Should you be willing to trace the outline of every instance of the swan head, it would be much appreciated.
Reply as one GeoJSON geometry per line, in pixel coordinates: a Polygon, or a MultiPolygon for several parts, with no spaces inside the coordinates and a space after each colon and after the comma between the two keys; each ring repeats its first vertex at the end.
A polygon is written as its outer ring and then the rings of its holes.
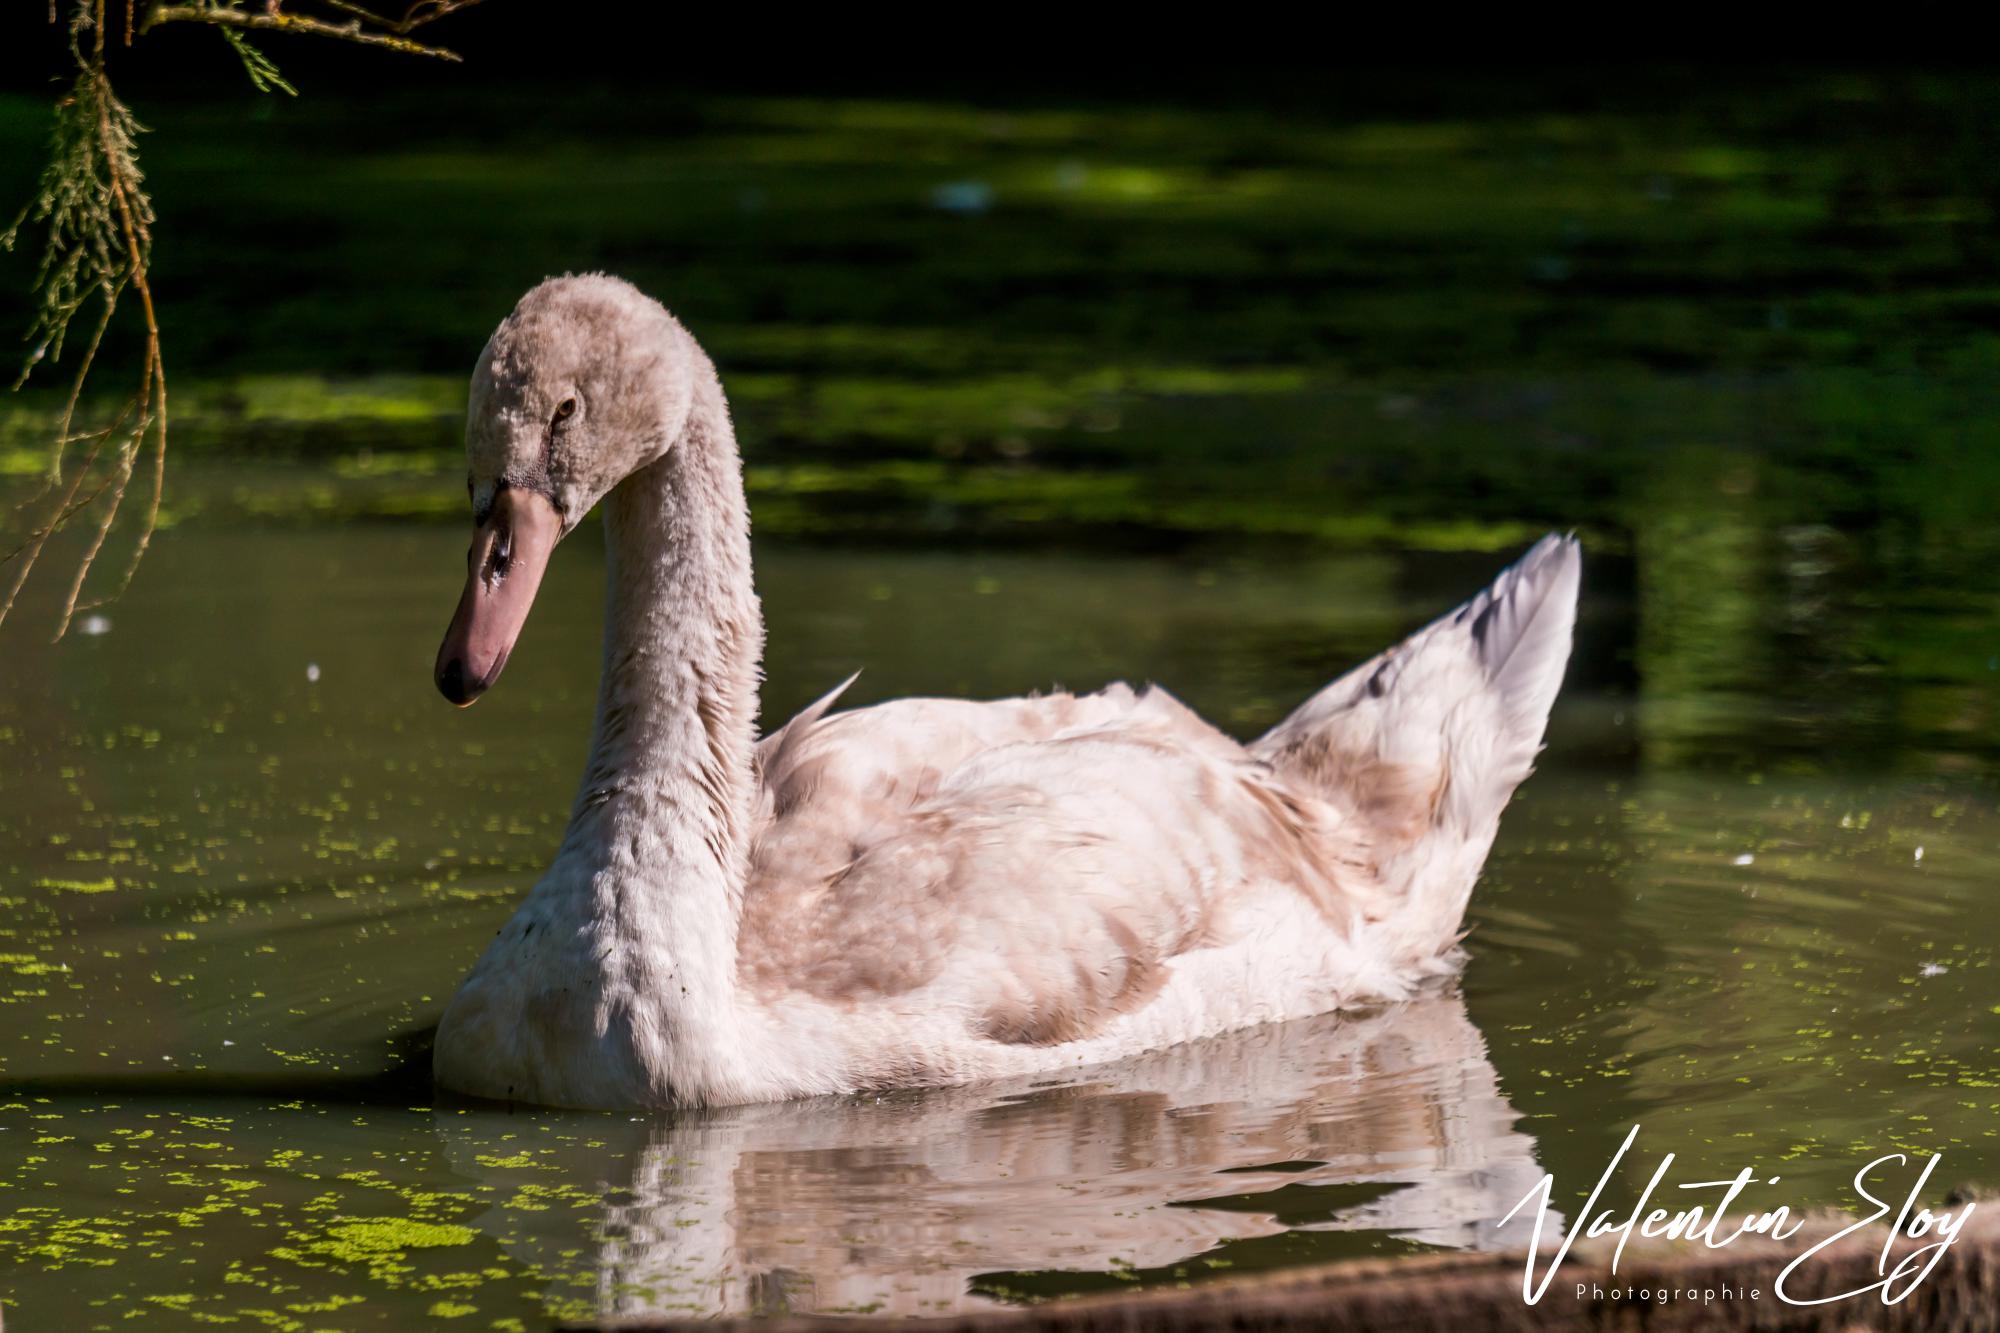
{"type": "Polygon", "coordinates": [[[457,706],[469,705],[497,679],[525,622],[554,546],[620,481],[665,455],[686,424],[693,395],[694,343],[665,309],[627,282],[604,275],[573,275],[547,280],[528,292],[490,337],[472,375],[467,414],[468,491],[474,527],[465,589],[437,657],[433,674],[441,693],[457,706]]]}

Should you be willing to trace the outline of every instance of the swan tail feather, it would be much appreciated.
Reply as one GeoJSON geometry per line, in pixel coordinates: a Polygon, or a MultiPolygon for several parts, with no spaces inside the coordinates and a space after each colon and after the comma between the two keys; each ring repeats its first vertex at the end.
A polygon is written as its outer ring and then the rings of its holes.
{"type": "Polygon", "coordinates": [[[1389,902],[1428,908],[1419,915],[1430,926],[1454,933],[1506,803],[1532,769],[1569,656],[1581,575],[1581,550],[1574,535],[1549,534],[1470,601],[1320,690],[1251,747],[1253,754],[1289,777],[1352,811],[1369,846],[1389,902]]]}
{"type": "Polygon", "coordinates": [[[783,786],[789,777],[798,757],[800,744],[834,704],[857,679],[861,672],[857,670],[802,710],[777,731],[760,741],[754,755],[755,769],[766,792],[783,786]]]}

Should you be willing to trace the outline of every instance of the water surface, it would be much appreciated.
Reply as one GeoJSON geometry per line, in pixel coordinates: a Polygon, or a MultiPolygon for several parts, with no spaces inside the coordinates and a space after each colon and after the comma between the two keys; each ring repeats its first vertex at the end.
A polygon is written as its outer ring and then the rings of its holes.
{"type": "MultiPolygon", "coordinates": [[[[1766,1205],[1850,1204],[1854,1168],[1891,1149],[1944,1156],[1931,1188],[2000,1179],[2000,1011],[1992,885],[2000,866],[2000,420],[1995,82],[1987,75],[1653,72],[1529,85],[1512,69],[1257,90],[1269,106],[722,100],[662,87],[450,83],[353,96],[317,77],[299,100],[132,89],[160,219],[156,277],[177,406],[163,530],[131,593],[52,648],[41,642],[75,546],[61,547],[0,641],[0,1305],[23,1326],[530,1327],[599,1310],[932,1312],[1495,1239],[1492,1224],[1547,1169],[1571,1213],[1633,1123],[1643,1138],[1616,1182],[1630,1197],[1671,1150],[1681,1179],[1782,1175],[1766,1205]],[[1510,810],[1471,909],[1463,980],[1403,1007],[1244,1033],[1064,1080],[675,1116],[573,1114],[440,1103],[422,1074],[422,1032],[558,841],[591,721],[602,555],[589,529],[565,546],[502,686],[464,715],[435,697],[428,666],[463,573],[463,378],[494,319],[543,274],[602,266],[664,297],[719,360],[745,444],[770,638],[767,723],[862,667],[851,701],[1156,680],[1238,735],[1256,734],[1326,679],[1458,602],[1544,529],[1579,527],[1589,555],[1576,654],[1540,770],[1510,810]]],[[[0,416],[0,530],[19,534],[12,498],[43,469],[58,391],[35,383],[0,416]]],[[[48,123],[44,92],[0,96],[0,195],[26,195],[48,123]]],[[[0,301],[27,288],[27,250],[0,261],[0,301]]]]}
{"type": "MultiPolygon", "coordinates": [[[[1620,553],[1593,555],[1576,666],[1541,769],[1512,809],[1470,913],[1472,960],[1462,983],[1398,1008],[1260,1030],[1057,1081],[670,1116],[580,1114],[442,1104],[402,1062],[556,843],[588,734],[603,560],[591,532],[565,547],[503,685],[465,714],[435,698],[426,668],[460,576],[460,528],[359,522],[274,527],[215,519],[165,533],[136,594],[57,647],[20,643],[0,664],[0,863],[5,872],[0,1219],[11,1314],[87,1309],[99,1323],[275,1311],[310,1328],[466,1318],[470,1327],[601,1310],[927,1312],[1422,1247],[1494,1245],[1493,1223],[1548,1169],[1571,1209],[1632,1122],[1697,1179],[1758,1162],[1785,1173],[1789,1203],[1843,1203],[1853,1167],[1892,1146],[1946,1155],[1945,1184],[2000,1172],[1991,876],[2000,815],[1981,751],[1952,720],[1993,700],[1985,680],[1947,685],[1957,710],[1878,723],[1860,763],[1801,761],[1821,723],[1778,668],[1717,672],[1709,612],[1679,623],[1620,553]]],[[[1155,678],[1240,734],[1254,734],[1324,678],[1440,611],[1491,574],[1496,557],[1198,542],[1161,549],[830,546],[766,537],[757,554],[771,630],[769,715],[780,718],[858,666],[857,702],[919,691],[988,695],[1155,678]]],[[[1751,562],[1703,603],[1760,597],[1798,572],[1751,562]]],[[[1768,663],[1771,626],[1749,618],[1737,632],[1768,663]]],[[[1820,693],[1874,699],[1872,671],[1820,693]]]]}

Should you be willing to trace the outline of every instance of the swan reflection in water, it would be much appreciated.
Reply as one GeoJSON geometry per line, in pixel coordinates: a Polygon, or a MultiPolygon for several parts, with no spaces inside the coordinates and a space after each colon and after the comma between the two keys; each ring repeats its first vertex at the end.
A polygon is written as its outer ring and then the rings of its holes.
{"type": "Polygon", "coordinates": [[[438,1123],[452,1167],[490,1190],[495,1207],[473,1222],[499,1238],[515,1259],[551,1277],[551,1294],[604,1315],[870,1311],[928,1315],[991,1302],[995,1289],[1075,1290],[1089,1281],[1040,1287],[1024,1273],[1159,1270],[1205,1276],[1225,1244],[1297,1230],[1369,1232],[1417,1245],[1490,1248],[1506,1236],[1493,1226],[1542,1176],[1461,997],[1449,993],[1366,1014],[1336,1014],[1239,1032],[1055,1079],[588,1121],[583,1132],[543,1133],[527,1112],[441,1110],[438,1123]],[[573,1206],[521,1211],[500,1202],[546,1191],[555,1177],[602,1196],[585,1234],[573,1206]]]}

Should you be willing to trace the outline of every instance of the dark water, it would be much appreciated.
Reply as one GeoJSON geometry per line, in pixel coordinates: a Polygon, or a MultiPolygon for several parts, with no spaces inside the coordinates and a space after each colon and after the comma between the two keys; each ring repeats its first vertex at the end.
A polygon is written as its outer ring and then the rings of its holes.
{"type": "MultiPolygon", "coordinates": [[[[1759,72],[1656,76],[1538,98],[1501,77],[1366,82],[1373,106],[1318,90],[1289,108],[704,101],[649,87],[487,91],[243,102],[140,92],[177,424],[164,530],[129,596],[46,647],[68,546],[0,637],[0,1306],[24,1327],[186,1326],[195,1314],[288,1327],[530,1327],[597,1310],[939,1310],[1437,1246],[1476,1246],[1546,1169],[1572,1212],[1633,1123],[1644,1127],[1613,1188],[1632,1196],[1670,1150],[1679,1180],[1781,1175],[1758,1206],[1852,1205],[1854,1169],[1886,1151],[1942,1155],[1928,1191],[2000,1179],[2000,986],[1995,986],[2000,734],[2000,262],[1992,79],[1759,72]],[[566,546],[503,685],[469,715],[444,707],[427,676],[462,573],[462,377],[493,320],[547,271],[615,268],[668,300],[719,358],[746,443],[771,641],[767,721],[864,667],[850,700],[1157,680],[1239,735],[1257,732],[1321,682],[1465,597],[1543,529],[1577,526],[1589,552],[1577,652],[1541,768],[1509,813],[1473,906],[1463,982],[1399,1009],[1240,1034],[1064,1082],[643,1118],[435,1105],[422,1071],[421,1033],[558,839],[590,725],[601,557],[589,533],[566,546]]],[[[0,410],[0,503],[42,469],[53,400],[30,392],[0,410]]],[[[0,188],[27,191],[47,115],[42,90],[0,98],[0,188]]],[[[0,259],[0,292],[24,290],[32,257],[0,259]]]]}

